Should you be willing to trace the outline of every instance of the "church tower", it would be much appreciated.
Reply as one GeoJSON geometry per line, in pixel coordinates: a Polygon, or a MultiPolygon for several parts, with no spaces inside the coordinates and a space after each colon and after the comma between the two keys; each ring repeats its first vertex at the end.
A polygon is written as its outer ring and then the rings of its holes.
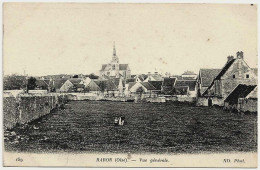
{"type": "Polygon", "coordinates": [[[111,64],[113,63],[114,64],[118,63],[117,64],[119,63],[119,59],[117,55],[116,56],[116,51],[115,44],[114,42],[113,50],[113,54],[111,64]]]}

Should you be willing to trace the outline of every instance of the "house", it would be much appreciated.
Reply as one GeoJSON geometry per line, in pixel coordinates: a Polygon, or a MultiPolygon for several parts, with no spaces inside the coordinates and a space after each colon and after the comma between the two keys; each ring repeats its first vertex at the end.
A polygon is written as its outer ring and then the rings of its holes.
{"type": "Polygon", "coordinates": [[[152,91],[155,92],[159,94],[160,92],[161,94],[161,92],[163,81],[148,81],[148,83],[149,83],[156,89],[154,90],[152,91]]]}
{"type": "Polygon", "coordinates": [[[163,77],[159,74],[158,73],[158,72],[153,73],[155,74],[151,74],[149,71],[148,74],[146,78],[143,82],[154,81],[163,81],[163,77]]]}
{"type": "Polygon", "coordinates": [[[148,82],[131,82],[130,84],[129,82],[128,90],[130,93],[139,94],[147,94],[151,95],[152,93],[152,92],[156,91],[156,88],[148,82]]]}
{"type": "Polygon", "coordinates": [[[242,51],[238,52],[237,51],[237,56],[235,59],[233,56],[229,56],[227,62],[215,78],[211,83],[210,85],[202,95],[202,96],[207,97],[214,97],[219,98],[219,102],[214,104],[221,106],[225,105],[224,104],[224,100],[229,94],[238,84],[255,85],[257,84],[257,77],[254,70],[250,68],[244,60],[244,56],[242,51]]]}
{"type": "Polygon", "coordinates": [[[103,64],[101,69],[100,72],[100,78],[103,79],[108,79],[108,77],[121,78],[119,77],[127,78],[131,78],[131,71],[128,64],[121,64],[119,63],[119,59],[116,53],[115,45],[114,44],[113,53],[113,54],[111,62],[107,64],[103,64]]]}
{"type": "Polygon", "coordinates": [[[221,70],[222,69],[200,69],[199,72],[198,79],[197,77],[197,82],[198,96],[201,96],[205,91],[211,84],[213,80],[214,80],[221,70]]]}
{"type": "Polygon", "coordinates": [[[234,89],[224,100],[224,109],[227,110],[242,112],[257,112],[257,87],[258,86],[254,85],[238,84],[234,89]]]}
{"type": "Polygon", "coordinates": [[[85,87],[81,78],[70,78],[72,79],[67,79],[60,88],[60,92],[82,92],[84,90],[84,86],[85,87]]]}
{"type": "Polygon", "coordinates": [[[134,76],[136,82],[143,82],[146,78],[147,80],[148,75],[143,74],[139,74],[139,75],[134,76]]]}
{"type": "Polygon", "coordinates": [[[115,84],[115,85],[119,93],[122,94],[124,93],[125,85],[125,81],[122,77],[120,78],[115,78],[110,80],[115,84]]]}
{"type": "Polygon", "coordinates": [[[34,89],[39,90],[50,90],[50,85],[51,81],[49,80],[45,80],[47,79],[43,80],[45,79],[37,79],[36,82],[36,88],[34,89]]]}
{"type": "Polygon", "coordinates": [[[164,78],[162,84],[161,90],[163,94],[168,95],[173,95],[173,91],[174,91],[175,84],[177,80],[175,77],[171,77],[173,78],[164,78]]]}
{"type": "Polygon", "coordinates": [[[111,80],[98,80],[94,79],[96,80],[91,80],[91,82],[87,85],[86,89],[90,92],[102,93],[107,94],[112,93],[113,95],[115,91],[118,91],[117,87],[113,81],[111,80]]]}
{"type": "Polygon", "coordinates": [[[52,84],[51,85],[51,86],[55,92],[62,92],[65,90],[60,88],[64,85],[63,84],[69,79],[63,78],[62,79],[58,79],[54,80],[52,84]]]}
{"type": "Polygon", "coordinates": [[[182,87],[188,87],[188,96],[191,97],[197,97],[197,91],[196,82],[198,81],[194,80],[177,80],[175,84],[175,88],[182,87]]]}
{"type": "Polygon", "coordinates": [[[196,74],[192,71],[187,71],[185,72],[180,76],[185,79],[185,78],[196,79],[197,78],[197,74],[196,74]]]}

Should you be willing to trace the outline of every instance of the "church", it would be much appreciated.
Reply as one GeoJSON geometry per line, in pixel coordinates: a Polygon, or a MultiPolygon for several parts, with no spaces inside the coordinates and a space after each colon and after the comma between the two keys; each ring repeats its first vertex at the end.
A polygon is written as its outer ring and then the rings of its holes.
{"type": "Polygon", "coordinates": [[[102,64],[102,67],[100,71],[100,78],[104,79],[113,78],[122,78],[126,79],[131,77],[131,71],[128,64],[121,64],[119,63],[119,59],[116,53],[116,49],[114,44],[113,50],[113,54],[111,62],[107,64],[102,64]]]}

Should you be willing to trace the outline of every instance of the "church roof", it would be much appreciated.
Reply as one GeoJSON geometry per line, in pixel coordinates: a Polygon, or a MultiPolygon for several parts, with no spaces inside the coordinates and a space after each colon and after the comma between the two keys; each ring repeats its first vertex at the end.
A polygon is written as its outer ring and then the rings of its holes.
{"type": "MultiPolygon", "coordinates": [[[[127,70],[128,66],[128,64],[119,64],[119,70],[127,70]]],[[[108,64],[102,64],[101,72],[102,70],[103,72],[106,68],[108,64]]]]}

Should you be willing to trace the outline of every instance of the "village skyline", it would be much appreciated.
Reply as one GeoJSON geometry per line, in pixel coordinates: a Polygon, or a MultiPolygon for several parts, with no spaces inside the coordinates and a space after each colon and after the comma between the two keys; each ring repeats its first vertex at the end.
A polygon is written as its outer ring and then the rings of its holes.
{"type": "Polygon", "coordinates": [[[102,63],[108,63],[111,59],[113,47],[113,42],[115,42],[120,63],[128,63],[133,75],[151,72],[169,73],[178,75],[188,70],[198,73],[200,68],[222,68],[227,56],[231,55],[235,56],[237,51],[244,51],[245,60],[251,68],[257,67],[257,51],[256,7],[251,5],[203,4],[194,5],[184,4],[158,4],[157,8],[153,8],[149,5],[141,5],[131,4],[126,7],[122,4],[101,4],[62,5],[56,4],[52,6],[45,4],[37,5],[28,3],[27,5],[13,4],[6,8],[5,19],[9,23],[4,23],[5,36],[4,41],[4,75],[17,74],[27,74],[31,76],[39,76],[61,74],[87,74],[94,73],[98,76],[102,63]],[[19,11],[13,11],[12,5],[18,6],[19,11]]]}

